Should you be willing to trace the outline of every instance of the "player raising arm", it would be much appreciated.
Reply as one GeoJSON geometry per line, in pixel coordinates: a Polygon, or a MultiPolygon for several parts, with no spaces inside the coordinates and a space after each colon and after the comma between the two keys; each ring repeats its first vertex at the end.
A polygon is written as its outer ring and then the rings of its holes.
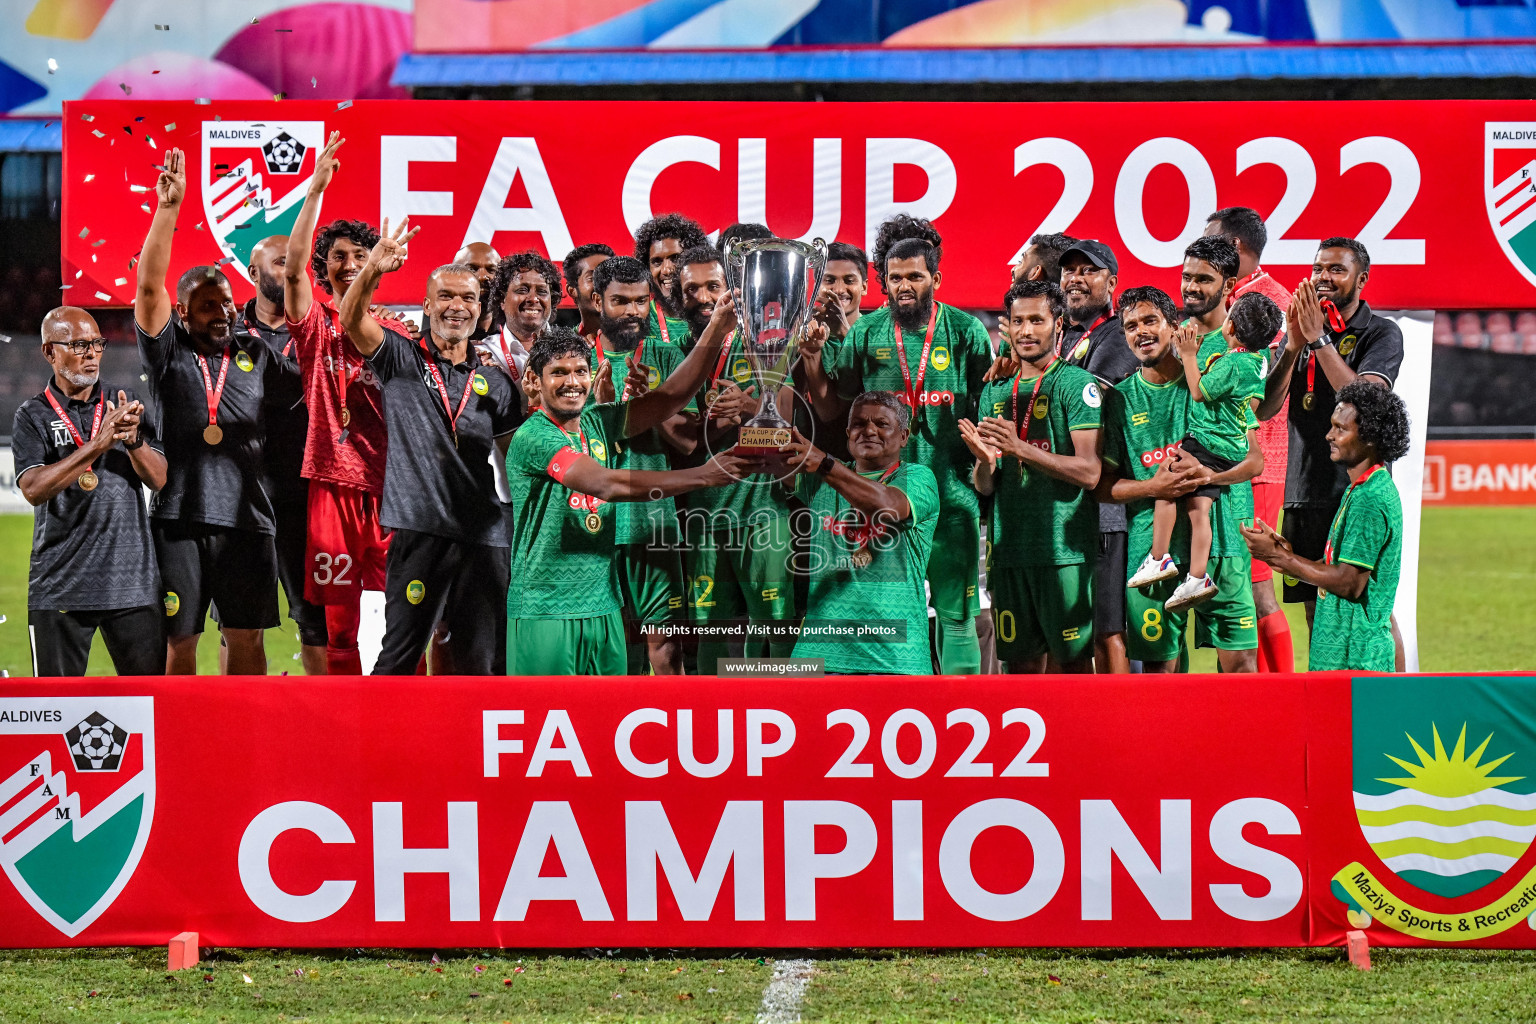
{"type": "Polygon", "coordinates": [[[615,469],[628,438],[642,434],[683,408],[700,387],[736,324],[730,298],[722,296],[706,332],[681,366],[654,389],[624,402],[587,405],[594,378],[588,345],[567,328],[553,328],[536,343],[527,365],[540,390],[540,407],[517,432],[508,455],[509,484],[514,508],[512,577],[508,597],[508,671],[514,675],[623,675],[627,668],[619,573],[623,549],[617,542],[612,502],[648,501],[727,483],[749,471],[742,461],[722,455],[701,466],[680,471],[615,469]]]}
{"type": "Polygon", "coordinates": [[[1394,671],[1396,657],[1390,621],[1400,573],[1403,524],[1400,496],[1386,465],[1408,454],[1410,433],[1406,408],[1399,395],[1372,382],[1357,379],[1340,390],[1327,439],[1332,460],[1346,470],[1350,481],[1329,530],[1321,562],[1299,556],[1290,543],[1261,521],[1243,531],[1250,551],[1284,574],[1316,587],[1318,593],[1309,649],[1309,670],[1394,671]]]}

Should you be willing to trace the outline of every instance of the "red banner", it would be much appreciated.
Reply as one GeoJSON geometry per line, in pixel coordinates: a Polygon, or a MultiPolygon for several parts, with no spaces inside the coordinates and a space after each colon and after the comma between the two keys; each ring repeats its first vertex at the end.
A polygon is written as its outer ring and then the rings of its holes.
{"type": "Polygon", "coordinates": [[[411,246],[414,269],[388,277],[380,297],[395,303],[419,302],[425,274],[470,241],[490,241],[503,253],[532,246],[559,260],[574,244],[601,241],[627,252],[632,230],[655,212],[683,211],[712,232],[736,220],[763,221],[784,237],[833,237],[868,247],[881,220],[900,212],[932,218],[946,237],[941,297],[961,306],[995,307],[1009,282],[1009,265],[1036,231],[1059,231],[1104,240],[1119,254],[1119,288],[1151,283],[1176,293],[1182,249],[1217,207],[1248,204],[1267,216],[1270,239],[1263,263],[1287,285],[1305,274],[1320,238],[1345,234],[1365,241],[1374,262],[1365,297],[1379,308],[1530,308],[1536,305],[1536,101],[1019,104],[643,103],[411,101],[198,104],[124,101],[68,103],[65,116],[64,273],[66,300],[83,305],[131,303],[134,259],[148,226],[156,169],[166,146],[185,149],[190,187],[179,225],[173,271],[226,258],[241,273],[254,243],[291,225],[327,132],[338,129],[349,139],[321,218],[410,219],[423,230],[411,246]],[[1475,276],[1460,272],[1466,251],[1493,253],[1475,276]]]}
{"type": "Polygon", "coordinates": [[[1429,441],[1426,447],[1423,499],[1426,504],[1463,505],[1536,505],[1536,440],[1466,440],[1462,441],[1429,441]]]}
{"type": "MultiPolygon", "coordinates": [[[[694,680],[432,679],[201,679],[13,681],[0,690],[0,866],[0,945],[150,944],[193,929],[209,944],[235,946],[1285,946],[1342,941],[1343,927],[1368,927],[1373,942],[1429,942],[1370,903],[1375,922],[1331,885],[1336,872],[1369,871],[1378,885],[1418,895],[1437,913],[1482,905],[1478,896],[1425,895],[1391,872],[1402,836],[1363,832],[1352,802],[1403,803],[1399,787],[1370,780],[1406,748],[1399,726],[1445,761],[1455,725],[1470,718],[1472,747],[1491,729],[1510,776],[1525,776],[1536,738],[1502,688],[1530,688],[1530,680],[1367,679],[1322,676],[1260,677],[1235,686],[1228,678],[934,678],[918,691],[906,680],[732,681],[729,699],[709,699],[694,680]]],[[[1530,869],[1532,822],[1488,827],[1505,836],[1479,893],[1530,869]]],[[[1474,802],[1524,822],[1536,808],[1529,784],[1496,777],[1474,802]]],[[[1519,916],[1472,938],[1483,945],[1536,945],[1519,916]]]]}

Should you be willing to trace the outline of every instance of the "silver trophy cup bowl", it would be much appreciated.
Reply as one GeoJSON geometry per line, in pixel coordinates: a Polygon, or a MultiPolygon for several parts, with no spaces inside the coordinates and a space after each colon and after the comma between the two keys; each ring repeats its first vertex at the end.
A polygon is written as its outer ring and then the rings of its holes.
{"type": "Polygon", "coordinates": [[[740,454],[772,454],[791,439],[791,425],[778,410],[777,393],[788,381],[825,272],[827,246],[820,237],[810,243],[774,238],[733,241],[726,249],[724,264],[728,284],[736,296],[744,352],[756,383],[761,405],[759,412],[740,427],[739,441],[733,450],[740,454]]]}

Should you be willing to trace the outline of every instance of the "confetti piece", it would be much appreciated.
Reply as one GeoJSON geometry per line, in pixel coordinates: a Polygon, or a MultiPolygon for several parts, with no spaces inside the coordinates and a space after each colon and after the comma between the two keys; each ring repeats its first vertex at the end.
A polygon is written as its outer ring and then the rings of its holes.
{"type": "Polygon", "coordinates": [[[12,340],[11,336],[7,335],[0,334],[0,343],[9,344],[12,340]]]}
{"type": "Polygon", "coordinates": [[[170,122],[165,125],[164,128],[165,131],[170,132],[176,130],[177,126],[177,122],[170,122]]]}
{"type": "Polygon", "coordinates": [[[311,80],[312,88],[316,88],[318,83],[316,77],[312,76],[311,80]]]}
{"type": "Polygon", "coordinates": [[[79,233],[79,238],[83,239],[89,236],[90,232],[89,227],[83,227],[79,233]]]}
{"type": "Polygon", "coordinates": [[[194,99],[194,103],[197,105],[211,105],[211,99],[206,97],[199,97],[194,99]]]}
{"type": "Polygon", "coordinates": [[[121,82],[118,85],[125,95],[132,95],[132,87],[125,83],[121,82]]]}
{"type": "MultiPolygon", "coordinates": [[[[431,958],[431,963],[436,964],[442,963],[438,955],[434,953],[431,958]]],[[[253,18],[253,24],[255,21],[253,18]]]]}
{"type": "Polygon", "coordinates": [[[134,118],[135,123],[141,123],[146,119],[142,116],[138,116],[134,118]]]}
{"type": "Polygon", "coordinates": [[[217,260],[214,266],[221,266],[233,262],[234,258],[232,255],[226,255],[217,260]]]}
{"type": "Polygon", "coordinates": [[[202,231],[203,229],[203,222],[199,221],[195,226],[195,230],[202,231]]]}
{"type": "Polygon", "coordinates": [[[60,290],[66,290],[71,288],[74,286],[71,284],[64,284],[60,286],[60,290]]]}
{"type": "Polygon", "coordinates": [[[93,129],[92,133],[95,137],[100,138],[105,137],[105,133],[98,129],[93,129]]]}
{"type": "Polygon", "coordinates": [[[153,28],[157,31],[169,31],[170,27],[168,24],[164,25],[159,24],[155,24],[153,28]]]}
{"type": "Polygon", "coordinates": [[[56,72],[58,68],[58,64],[55,58],[48,58],[47,63],[48,73],[52,74],[56,72]]]}
{"type": "Polygon", "coordinates": [[[95,297],[103,301],[111,301],[113,297],[110,294],[99,291],[95,292],[95,297]]]}
{"type": "Polygon", "coordinates": [[[114,280],[114,286],[120,287],[125,286],[128,282],[126,278],[118,278],[114,280]]]}
{"type": "Polygon", "coordinates": [[[353,101],[350,100],[339,103],[336,109],[338,110],[347,109],[353,105],[353,101]]]}
{"type": "Polygon", "coordinates": [[[514,974],[524,973],[525,968],[521,966],[514,967],[514,974]]]}
{"type": "Polygon", "coordinates": [[[251,20],[250,24],[254,25],[259,23],[259,18],[253,17],[251,20]]]}
{"type": "Polygon", "coordinates": [[[513,984],[513,980],[510,978],[505,978],[503,981],[504,986],[510,986],[513,984]]]}
{"type": "Polygon", "coordinates": [[[95,177],[95,173],[87,173],[84,178],[84,182],[88,182],[93,181],[95,177]]]}
{"type": "Polygon", "coordinates": [[[1057,976],[1053,975],[1048,975],[1048,984],[1061,985],[1062,983],[1061,979],[1057,976]]]}
{"type": "Polygon", "coordinates": [[[130,185],[130,192],[138,194],[147,193],[151,189],[147,186],[139,185],[130,185]]]}
{"type": "MultiPolygon", "coordinates": [[[[474,968],[474,973],[479,974],[484,972],[485,968],[481,965],[477,964],[474,968]]],[[[0,618],[0,621],[3,621],[3,618],[0,618]]]]}
{"type": "Polygon", "coordinates": [[[122,130],[127,134],[131,136],[133,135],[133,130],[131,126],[125,125],[122,130]]]}
{"type": "Polygon", "coordinates": [[[99,262],[96,254],[92,254],[91,257],[93,263],[99,262]]]}
{"type": "Polygon", "coordinates": [[[88,122],[92,122],[95,118],[94,115],[88,114],[81,114],[81,120],[88,122]]]}
{"type": "Polygon", "coordinates": [[[99,994],[99,990],[92,990],[87,994],[87,998],[94,998],[99,994]]]}
{"type": "Polygon", "coordinates": [[[153,139],[149,135],[145,135],[145,141],[149,146],[154,147],[155,143],[153,139]]]}
{"type": "Polygon", "coordinates": [[[279,92],[273,94],[273,101],[281,101],[287,97],[287,92],[279,92]]]}
{"type": "Polygon", "coordinates": [[[680,992],[676,997],[678,1001],[690,1001],[695,999],[694,995],[690,992],[680,992]]]}
{"type": "Polygon", "coordinates": [[[443,967],[435,967],[433,969],[435,973],[444,973],[443,967]]]}
{"type": "Polygon", "coordinates": [[[148,213],[152,212],[147,201],[141,204],[140,208],[143,212],[148,213]]]}
{"type": "Polygon", "coordinates": [[[77,270],[75,277],[76,280],[80,279],[83,275],[83,269],[81,270],[77,270]]]}
{"type": "Polygon", "coordinates": [[[296,653],[292,655],[292,660],[300,660],[300,655],[296,653]]]}
{"type": "Polygon", "coordinates": [[[159,69],[155,69],[150,73],[153,75],[157,75],[161,73],[159,69]]]}
{"type": "Polygon", "coordinates": [[[276,32],[285,32],[290,33],[294,30],[291,28],[280,28],[273,30],[276,32]]]}
{"type": "Polygon", "coordinates": [[[254,984],[253,979],[247,974],[242,974],[242,978],[245,984],[254,984]]]}
{"type": "Polygon", "coordinates": [[[105,244],[106,241],[103,237],[92,242],[92,247],[98,247],[101,245],[105,244]]]}
{"type": "Polygon", "coordinates": [[[211,974],[205,974],[203,979],[205,983],[212,983],[214,980],[214,976],[211,974]]]}
{"type": "Polygon", "coordinates": [[[141,374],[139,379],[143,382],[147,382],[147,374],[141,374]]]}

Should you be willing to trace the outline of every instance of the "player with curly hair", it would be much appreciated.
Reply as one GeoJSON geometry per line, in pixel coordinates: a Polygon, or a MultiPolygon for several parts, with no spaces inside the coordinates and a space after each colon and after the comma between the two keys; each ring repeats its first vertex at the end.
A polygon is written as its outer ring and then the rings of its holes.
{"type": "MultiPolygon", "coordinates": [[[[283,280],[286,316],[300,366],[310,416],[302,472],[309,481],[306,553],[306,599],[326,607],[327,661],[330,674],[362,674],[358,639],[363,591],[384,591],[388,536],[378,523],[384,482],[386,443],[382,382],[349,339],[339,319],[339,304],[361,271],[380,234],[369,224],[356,220],[335,220],[315,234],[322,197],[340,164],[336,154],[345,141],[334,131],[319,158],[305,200],[289,236],[283,280]],[[331,301],[316,302],[308,269],[331,301]]],[[[384,328],[410,338],[409,328],[386,311],[375,307],[368,314],[384,328]]]]}
{"type": "Polygon", "coordinates": [[[886,267],[893,245],[908,239],[921,239],[933,247],[936,262],[942,261],[942,236],[930,220],[899,214],[881,223],[872,250],[873,264],[883,292],[887,292],[886,267]]]}
{"type": "Polygon", "coordinates": [[[1393,672],[1396,663],[1391,621],[1401,566],[1403,524],[1401,498],[1387,465],[1407,455],[1411,443],[1406,405],[1395,392],[1364,380],[1355,380],[1340,390],[1327,437],[1331,460],[1346,471],[1350,482],[1331,524],[1321,562],[1298,556],[1290,543],[1261,521],[1243,531],[1251,552],[1290,577],[1312,584],[1318,593],[1310,640],[1309,669],[1315,671],[1347,670],[1393,672]]]}
{"type": "Polygon", "coordinates": [[[656,325],[668,343],[681,345],[687,338],[687,332],[672,338],[664,318],[681,319],[684,313],[680,284],[678,259],[684,251],[698,245],[710,244],[707,235],[698,223],[679,213],[669,213],[654,217],[640,226],[635,233],[634,257],[647,267],[651,277],[651,291],[656,300],[656,325]]]}
{"type": "Polygon", "coordinates": [[[520,378],[533,344],[551,322],[561,294],[561,269],[537,251],[531,249],[508,255],[499,262],[483,299],[492,311],[491,334],[477,343],[477,349],[516,381],[520,378]]]}

